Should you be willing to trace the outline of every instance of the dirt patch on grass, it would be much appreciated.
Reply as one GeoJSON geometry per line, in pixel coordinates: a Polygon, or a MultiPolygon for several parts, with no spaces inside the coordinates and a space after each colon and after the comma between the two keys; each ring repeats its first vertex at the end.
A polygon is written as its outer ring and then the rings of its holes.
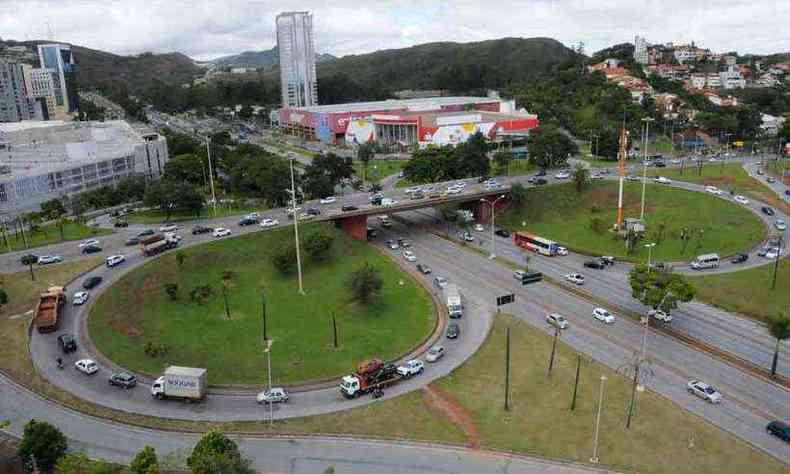
{"type": "Polygon", "coordinates": [[[480,441],[478,433],[470,413],[450,394],[440,389],[436,388],[432,383],[421,389],[423,403],[429,409],[445,417],[454,424],[460,428],[466,437],[466,446],[472,448],[476,448],[480,446],[480,441]]]}
{"type": "Polygon", "coordinates": [[[108,324],[112,329],[128,337],[139,337],[143,335],[142,330],[127,322],[112,320],[108,324]]]}

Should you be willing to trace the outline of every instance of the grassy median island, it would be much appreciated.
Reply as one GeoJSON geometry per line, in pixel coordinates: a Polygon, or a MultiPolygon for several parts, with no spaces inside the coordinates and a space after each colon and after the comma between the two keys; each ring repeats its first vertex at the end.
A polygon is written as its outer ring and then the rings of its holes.
{"type": "MultiPolygon", "coordinates": [[[[616,239],[610,229],[615,221],[619,186],[613,182],[594,182],[579,194],[572,183],[528,189],[527,199],[519,206],[510,208],[503,216],[497,218],[497,224],[512,230],[523,230],[550,239],[580,252],[598,255],[613,255],[621,259],[636,261],[646,261],[648,254],[642,243],[658,241],[656,233],[664,226],[662,242],[652,250],[652,259],[662,261],[687,261],[700,254],[715,252],[723,256],[749,249],[763,239],[763,228],[759,218],[746,209],[706,194],[651,184],[647,186],[646,215],[648,230],[645,239],[641,241],[633,255],[627,255],[623,239],[616,239]],[[683,228],[691,229],[692,235],[684,252],[680,234],[683,228]]],[[[624,195],[624,215],[626,217],[639,217],[641,202],[641,183],[626,183],[624,195]]]]}
{"type": "Polygon", "coordinates": [[[158,374],[166,364],[207,367],[211,384],[260,383],[266,378],[266,360],[262,350],[261,289],[265,288],[269,338],[275,339],[271,356],[275,383],[289,383],[343,375],[354,368],[359,361],[373,357],[388,359],[405,353],[430,333],[435,323],[435,313],[427,293],[392,262],[365,243],[354,240],[328,225],[300,225],[300,236],[306,236],[320,228],[336,237],[330,253],[324,262],[314,262],[303,253],[305,297],[297,294],[296,272],[283,276],[270,262],[275,250],[293,238],[291,227],[222,240],[183,250],[184,259],[180,266],[174,252],[164,255],[131,272],[103,293],[92,308],[89,323],[91,337],[100,351],[123,367],[152,374],[158,374]],[[353,300],[346,286],[347,276],[367,262],[379,269],[384,285],[380,301],[367,305],[353,300]],[[212,294],[203,305],[192,301],[189,293],[200,285],[211,285],[212,294]],[[234,271],[228,292],[231,318],[226,318],[223,296],[223,271],[234,271]],[[338,349],[333,348],[332,313],[336,315],[340,344],[338,349]],[[165,291],[165,284],[178,284],[178,300],[172,300],[165,291]],[[148,346],[163,353],[152,356],[145,353],[148,346]]]}
{"type": "MultiPolygon", "coordinates": [[[[62,240],[60,228],[57,224],[49,224],[41,226],[37,226],[32,233],[26,230],[25,235],[31,253],[36,253],[36,248],[62,242],[87,239],[99,235],[111,234],[111,230],[96,227],[92,227],[70,221],[63,226],[63,236],[62,240]]],[[[16,251],[25,250],[24,240],[21,233],[8,234],[8,241],[0,237],[0,253],[5,253],[9,251],[16,251]]]]}

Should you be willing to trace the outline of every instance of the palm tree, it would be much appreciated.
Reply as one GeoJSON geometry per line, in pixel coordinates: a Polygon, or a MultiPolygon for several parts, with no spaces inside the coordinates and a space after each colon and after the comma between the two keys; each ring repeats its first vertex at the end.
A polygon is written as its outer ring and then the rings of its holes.
{"type": "Polygon", "coordinates": [[[771,368],[771,376],[775,376],[776,372],[780,347],[782,341],[786,339],[790,338],[790,317],[785,316],[782,312],[777,315],[769,318],[767,322],[767,326],[770,334],[776,339],[776,345],[771,368]]]}

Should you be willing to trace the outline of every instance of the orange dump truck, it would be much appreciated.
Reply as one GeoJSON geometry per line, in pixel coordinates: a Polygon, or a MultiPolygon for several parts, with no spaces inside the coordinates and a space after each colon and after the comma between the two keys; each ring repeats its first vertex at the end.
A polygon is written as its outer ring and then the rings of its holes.
{"type": "Polygon", "coordinates": [[[34,325],[40,333],[55,331],[58,325],[60,313],[66,302],[66,296],[63,287],[53,286],[48,289],[47,292],[41,294],[38,302],[34,311],[34,325]]]}

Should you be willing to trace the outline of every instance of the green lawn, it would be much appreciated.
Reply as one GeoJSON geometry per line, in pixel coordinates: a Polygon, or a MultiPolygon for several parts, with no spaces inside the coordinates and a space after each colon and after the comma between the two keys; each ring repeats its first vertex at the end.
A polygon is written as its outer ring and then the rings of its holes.
{"type": "MultiPolygon", "coordinates": [[[[217,206],[216,216],[211,206],[206,207],[201,215],[201,219],[210,219],[226,217],[238,215],[239,216],[247,214],[254,211],[261,212],[266,212],[264,208],[259,208],[243,206],[236,206],[234,207],[223,204],[217,206]]],[[[124,217],[132,224],[157,224],[165,222],[165,213],[159,210],[147,210],[137,212],[124,217]]],[[[195,220],[195,214],[172,213],[168,222],[175,222],[195,220]]]]}
{"type": "MultiPolygon", "coordinates": [[[[368,181],[379,180],[400,172],[408,162],[408,160],[371,160],[368,166],[366,180],[368,181]]],[[[356,175],[361,178],[365,175],[364,168],[361,162],[355,160],[353,164],[356,175]]]]}
{"type": "Polygon", "coordinates": [[[759,320],[763,320],[780,312],[790,315],[790,267],[785,260],[780,260],[777,281],[776,290],[771,290],[774,265],[768,265],[757,268],[719,275],[714,275],[694,278],[697,293],[696,298],[727,310],[737,312],[759,320]]]}
{"type": "MultiPolygon", "coordinates": [[[[396,265],[372,247],[350,238],[328,225],[324,228],[336,237],[331,256],[326,263],[315,263],[303,254],[305,297],[298,294],[295,274],[284,277],[273,268],[269,258],[275,249],[292,238],[292,228],[282,229],[218,241],[184,250],[185,259],[180,269],[173,253],[163,256],[130,273],[103,294],[92,309],[89,325],[93,341],[104,354],[124,367],[152,374],[159,372],[164,364],[207,367],[211,384],[262,382],[266,375],[266,362],[261,351],[261,287],[266,291],[269,336],[274,339],[272,362],[275,383],[288,383],[342,375],[352,370],[359,361],[374,357],[389,359],[403,354],[429,334],[435,323],[435,312],[424,289],[404,274],[396,265]],[[352,301],[345,285],[348,275],[367,261],[381,270],[384,288],[380,302],[368,306],[352,301]],[[238,274],[229,293],[231,320],[225,319],[221,275],[228,268],[238,274]],[[204,306],[189,301],[189,293],[195,286],[209,283],[216,293],[204,306]],[[143,348],[147,342],[165,345],[167,356],[155,358],[146,355],[143,348]],[[336,313],[340,336],[340,349],[333,349],[331,313],[336,313]],[[164,284],[179,284],[179,300],[173,301],[165,294],[164,284]]],[[[306,225],[300,229],[303,237],[317,230],[318,225],[306,225]]]]}
{"type": "MultiPolygon", "coordinates": [[[[39,247],[66,241],[80,240],[99,235],[110,234],[110,230],[78,224],[71,221],[64,225],[62,240],[60,229],[57,225],[53,224],[39,227],[39,230],[32,233],[25,231],[25,236],[28,242],[28,247],[32,249],[39,247]]],[[[0,253],[5,253],[11,251],[24,250],[26,247],[21,233],[8,234],[7,239],[0,237],[0,253]]]]}
{"type": "MultiPolygon", "coordinates": [[[[665,226],[663,241],[652,252],[653,260],[672,261],[689,260],[698,254],[716,252],[724,256],[750,248],[763,238],[763,228],[759,219],[752,213],[736,205],[705,194],[650,184],[647,189],[646,216],[648,232],[644,242],[655,242],[660,224],[665,226]],[[686,226],[694,233],[684,254],[679,232],[686,226]],[[703,229],[703,238],[699,237],[698,229],[703,229]]],[[[563,245],[584,253],[600,255],[613,255],[624,260],[641,261],[647,260],[647,251],[641,244],[633,255],[626,255],[624,242],[609,231],[616,219],[617,183],[595,182],[579,195],[571,183],[528,190],[528,199],[522,206],[508,210],[497,222],[510,230],[524,230],[556,241],[563,245]],[[597,231],[593,230],[593,219],[601,219],[597,231]]],[[[626,183],[624,197],[624,217],[638,217],[640,211],[641,183],[626,183]]]]}

